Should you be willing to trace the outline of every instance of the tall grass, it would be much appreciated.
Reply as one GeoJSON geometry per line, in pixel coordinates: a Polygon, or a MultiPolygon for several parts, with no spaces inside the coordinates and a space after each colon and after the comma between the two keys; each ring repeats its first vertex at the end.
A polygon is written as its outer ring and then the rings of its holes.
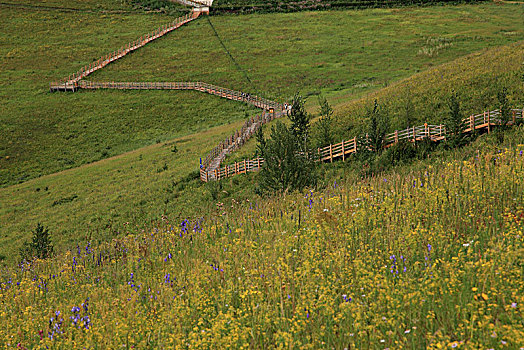
{"type": "MultiPolygon", "coordinates": [[[[130,235],[104,244],[77,247],[51,260],[34,262],[3,271],[0,283],[0,341],[9,347],[44,348],[92,347],[96,348],[139,347],[212,348],[231,346],[241,348],[387,348],[517,348],[524,336],[521,311],[524,286],[522,271],[524,200],[524,147],[522,143],[514,147],[480,150],[451,161],[435,161],[416,170],[370,179],[333,183],[326,189],[267,200],[218,204],[214,215],[175,222],[164,216],[161,222],[144,230],[128,229],[130,235]]],[[[521,129],[512,135],[514,141],[522,138],[521,129]]]]}

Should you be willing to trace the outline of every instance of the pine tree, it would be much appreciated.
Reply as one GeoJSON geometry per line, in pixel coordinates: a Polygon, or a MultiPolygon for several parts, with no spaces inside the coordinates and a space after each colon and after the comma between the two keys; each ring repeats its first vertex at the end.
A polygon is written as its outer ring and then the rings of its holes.
{"type": "Polygon", "coordinates": [[[319,112],[320,118],[316,125],[318,132],[317,147],[323,147],[334,143],[332,128],[332,120],[333,110],[326,98],[322,96],[319,96],[319,112]]]}
{"type": "Polygon", "coordinates": [[[305,101],[298,92],[294,97],[292,103],[292,108],[289,117],[291,124],[290,128],[293,134],[297,139],[301,140],[301,147],[305,149],[307,144],[308,133],[310,124],[310,118],[309,114],[305,110],[305,106],[304,108],[305,101]]]}
{"type": "Polygon", "coordinates": [[[302,189],[307,186],[315,184],[316,178],[316,171],[315,163],[307,153],[302,150],[302,140],[296,134],[279,120],[276,125],[272,127],[270,138],[258,144],[259,151],[264,159],[264,164],[260,173],[260,188],[266,192],[271,192],[275,191],[284,193],[302,189]]]}
{"type": "Polygon", "coordinates": [[[497,96],[498,101],[500,108],[500,115],[501,129],[505,130],[508,126],[508,124],[511,120],[511,110],[508,98],[507,87],[503,87],[498,91],[497,96]]]}
{"type": "Polygon", "coordinates": [[[50,239],[49,230],[40,223],[38,223],[36,228],[33,232],[32,242],[25,242],[23,247],[20,252],[22,260],[30,260],[35,257],[41,259],[48,258],[52,256],[54,248],[50,239]]]}
{"type": "Polygon", "coordinates": [[[447,138],[450,145],[454,147],[462,145],[464,141],[464,131],[466,127],[463,116],[461,111],[459,99],[457,93],[453,90],[451,94],[448,99],[448,103],[449,113],[446,122],[446,126],[448,134],[447,138]]]}
{"type": "Polygon", "coordinates": [[[368,117],[369,121],[367,138],[368,142],[368,146],[375,152],[381,152],[384,142],[386,134],[389,128],[389,122],[387,118],[381,109],[376,99],[374,103],[373,109],[368,110],[368,117]]]}

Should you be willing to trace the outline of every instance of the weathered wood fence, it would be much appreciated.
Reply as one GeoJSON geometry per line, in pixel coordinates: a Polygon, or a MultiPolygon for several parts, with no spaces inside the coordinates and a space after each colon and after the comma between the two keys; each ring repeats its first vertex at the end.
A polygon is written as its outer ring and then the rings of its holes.
{"type": "Polygon", "coordinates": [[[194,90],[211,94],[232,100],[245,102],[265,110],[282,110],[285,105],[270,100],[246,93],[225,88],[202,82],[97,82],[81,80],[77,84],[77,88],[88,89],[110,89],[133,90],[194,90]]]}
{"type": "Polygon", "coordinates": [[[115,51],[106,55],[95,61],[83,67],[77,72],[66,77],[57,82],[50,82],[50,91],[76,91],[79,87],[79,81],[90,74],[123,57],[129,53],[142,47],[152,41],[170,32],[195,19],[201,14],[197,11],[192,11],[192,12],[184,16],[177,18],[172,22],[164,25],[152,32],[147,34],[115,51]]]}
{"type": "MultiPolygon", "coordinates": [[[[431,125],[427,123],[421,126],[412,127],[391,133],[386,136],[383,144],[383,148],[388,148],[402,141],[416,142],[426,139],[433,141],[445,140],[448,133],[444,125],[431,125]]],[[[245,160],[229,165],[209,170],[204,167],[200,168],[200,177],[202,181],[206,182],[225,178],[249,172],[259,171],[264,163],[264,159],[259,158],[249,160],[245,160]]],[[[335,160],[344,160],[350,155],[360,150],[357,146],[359,138],[355,137],[354,138],[321,148],[317,148],[318,161],[325,162],[332,162],[335,160]]],[[[463,131],[465,133],[475,132],[477,130],[486,130],[490,132],[493,126],[501,126],[502,120],[499,109],[469,116],[463,120],[466,127],[463,131]]],[[[514,125],[519,119],[524,120],[523,109],[512,109],[508,125],[514,125]]],[[[367,136],[361,136],[363,140],[367,136]]]]}

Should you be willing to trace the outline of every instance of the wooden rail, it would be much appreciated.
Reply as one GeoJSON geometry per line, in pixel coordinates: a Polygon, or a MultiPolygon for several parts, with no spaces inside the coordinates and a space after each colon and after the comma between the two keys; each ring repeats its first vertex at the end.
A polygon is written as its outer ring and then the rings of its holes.
{"type": "Polygon", "coordinates": [[[134,41],[129,43],[118,50],[106,55],[95,61],[83,67],[77,72],[66,77],[57,82],[50,82],[50,91],[78,91],[80,80],[86,77],[90,74],[123,57],[129,53],[142,47],[152,41],[170,32],[195,19],[202,13],[198,11],[193,11],[189,14],[177,18],[172,22],[164,25],[152,32],[145,35],[134,41]]]}
{"type": "Polygon", "coordinates": [[[273,101],[246,93],[225,88],[202,82],[95,82],[82,80],[77,83],[77,88],[88,89],[119,89],[126,90],[126,89],[135,90],[194,90],[211,94],[232,100],[245,102],[265,110],[282,110],[285,105],[273,101]]]}
{"type": "Polygon", "coordinates": [[[213,1],[214,0],[168,0],[171,2],[175,2],[184,5],[191,6],[195,8],[205,7],[209,7],[212,5],[213,1]]]}
{"type": "Polygon", "coordinates": [[[212,174],[206,177],[214,178],[214,170],[220,168],[220,163],[224,160],[226,155],[231,153],[243,146],[262,125],[282,116],[287,115],[287,111],[269,112],[264,111],[263,113],[254,117],[248,119],[241,128],[242,129],[236,131],[229,137],[219,143],[207,156],[201,163],[201,169],[212,174]]]}
{"type": "MultiPolygon", "coordinates": [[[[412,127],[391,133],[386,136],[383,144],[383,148],[387,148],[402,141],[416,142],[426,139],[433,141],[445,140],[448,134],[444,125],[431,125],[427,123],[421,126],[412,127]]],[[[223,167],[210,170],[200,167],[200,179],[205,182],[217,180],[237,175],[260,170],[265,160],[261,158],[254,158],[256,159],[242,161],[223,167]]],[[[335,160],[341,160],[345,161],[346,157],[361,150],[357,146],[358,138],[356,137],[336,144],[317,149],[317,160],[323,162],[332,162],[335,160]]],[[[475,132],[477,130],[486,130],[490,132],[492,127],[501,125],[502,121],[499,110],[493,110],[470,116],[464,119],[464,123],[467,127],[462,131],[465,133],[475,132]]],[[[523,109],[512,109],[511,115],[508,125],[514,125],[519,119],[524,120],[523,109]]]]}

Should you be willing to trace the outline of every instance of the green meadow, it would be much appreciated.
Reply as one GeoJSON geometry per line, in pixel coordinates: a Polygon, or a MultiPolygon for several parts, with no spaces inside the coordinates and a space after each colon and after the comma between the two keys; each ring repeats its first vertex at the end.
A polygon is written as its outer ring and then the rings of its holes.
{"type": "MultiPolygon", "coordinates": [[[[267,199],[255,198],[227,202],[213,210],[199,205],[205,217],[174,218],[169,215],[138,227],[127,227],[125,237],[106,237],[107,243],[82,244],[61,251],[56,257],[3,269],[0,281],[0,341],[8,347],[37,348],[221,348],[347,348],[358,349],[409,348],[417,349],[490,348],[518,349],[524,334],[521,309],[524,285],[522,273],[524,176],[523,131],[521,126],[506,134],[504,143],[498,144],[496,134],[485,135],[469,146],[370,178],[347,177],[324,188],[267,199]]],[[[134,158],[124,158],[123,167],[137,165],[134,158]]],[[[195,201],[199,195],[193,191],[185,196],[195,201]]],[[[74,228],[77,235],[83,227],[74,228]]]]}
{"type": "MultiPolygon", "coordinates": [[[[203,214],[201,207],[214,207],[217,201],[251,197],[256,181],[253,176],[228,180],[226,184],[201,184],[197,178],[198,160],[241,125],[243,119],[258,112],[252,107],[195,92],[169,91],[84,91],[77,93],[48,93],[48,81],[64,76],[100,56],[170,20],[165,14],[139,12],[94,14],[87,12],[76,13],[34,9],[26,12],[10,7],[0,7],[7,20],[0,25],[15,34],[10,39],[12,46],[2,48],[1,93],[5,102],[1,107],[0,174],[4,188],[0,190],[0,239],[3,255],[15,260],[17,251],[37,222],[44,222],[54,232],[57,246],[64,247],[92,239],[101,241],[125,232],[123,223],[139,226],[164,214],[179,217],[203,214]],[[28,26],[34,29],[27,36],[18,33],[28,26]],[[75,32],[78,40],[68,39],[75,32]],[[51,30],[57,26],[63,26],[60,31],[51,30]]],[[[323,93],[335,107],[336,121],[333,131],[340,139],[359,134],[364,112],[374,98],[388,105],[394,127],[401,126],[405,99],[412,96],[416,121],[439,120],[445,110],[438,107],[453,87],[465,92],[463,102],[467,113],[493,107],[498,84],[490,84],[498,78],[510,87],[512,106],[521,106],[522,86],[519,76],[524,30],[517,24],[521,6],[484,4],[428,8],[413,8],[211,17],[212,23],[242,71],[228,58],[205,18],[201,18],[94,74],[89,79],[123,81],[202,81],[258,93],[281,101],[286,100],[297,90],[309,96],[308,109],[316,112],[316,94],[323,93]],[[247,30],[260,25],[265,31],[247,30]]],[[[231,160],[252,156],[255,147],[253,142],[232,156],[231,160]]]]}
{"type": "MultiPolygon", "coordinates": [[[[472,135],[459,147],[453,142],[398,144],[375,156],[362,152],[345,160],[306,169],[319,179],[314,187],[291,193],[263,195],[259,174],[251,173],[204,184],[199,178],[199,160],[260,110],[247,105],[192,91],[80,91],[76,93],[49,93],[47,85],[171,20],[182,12],[182,7],[155,0],[23,0],[6,0],[0,4],[0,30],[4,35],[0,52],[0,345],[19,349],[214,348],[263,349],[519,349],[524,338],[522,307],[524,300],[523,253],[524,213],[524,123],[472,135]],[[40,222],[48,229],[55,254],[23,260],[21,250],[29,240],[40,254],[49,247],[33,233],[40,222]]],[[[336,142],[365,133],[371,124],[368,112],[376,99],[392,130],[425,123],[440,124],[450,115],[450,94],[456,91],[463,116],[499,107],[503,90],[511,108],[524,108],[524,4],[497,3],[307,12],[306,8],[381,7],[385,2],[316,2],[217,0],[218,12],[282,12],[278,13],[202,17],[87,77],[94,81],[202,81],[286,102],[299,90],[312,117],[311,139],[317,140],[318,95],[325,96],[335,109],[330,131],[336,142]]],[[[257,143],[253,140],[227,158],[227,163],[253,157],[257,143]]],[[[268,137],[271,123],[263,128],[268,137]]],[[[406,5],[392,0],[388,5],[406,5]]]]}
{"type": "MultiPolygon", "coordinates": [[[[356,98],[431,67],[479,50],[522,40],[524,32],[520,23],[523,6],[490,4],[481,5],[319,12],[239,16],[216,16],[210,18],[222,41],[237,63],[233,63],[216,37],[206,18],[201,18],[92,75],[92,80],[139,81],[203,81],[235,89],[241,89],[285,102],[298,90],[307,95],[319,93],[344,101],[356,98]]],[[[48,83],[74,72],[84,65],[169,21],[173,18],[160,13],[126,12],[67,12],[38,9],[26,10],[2,6],[2,32],[12,33],[1,47],[0,95],[4,102],[0,108],[0,173],[0,186],[5,186],[113,156],[142,147],[240,120],[257,112],[245,106],[196,93],[147,91],[133,92],[112,91],[82,92],[74,94],[51,94],[47,92],[48,83]]],[[[126,4],[102,3],[108,9],[123,8],[126,4]]],[[[89,8],[82,2],[81,9],[89,8]]]]}

